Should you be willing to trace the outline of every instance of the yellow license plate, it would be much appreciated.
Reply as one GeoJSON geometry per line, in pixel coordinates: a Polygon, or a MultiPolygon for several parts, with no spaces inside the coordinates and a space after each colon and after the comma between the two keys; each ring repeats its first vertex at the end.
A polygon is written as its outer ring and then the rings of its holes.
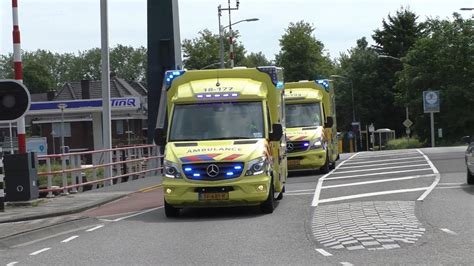
{"type": "Polygon", "coordinates": [[[228,200],[229,198],[229,193],[227,192],[223,193],[199,193],[199,200],[203,201],[216,200],[228,200]]]}
{"type": "Polygon", "coordinates": [[[288,166],[298,166],[299,164],[299,160],[288,160],[287,163],[288,166]]]}

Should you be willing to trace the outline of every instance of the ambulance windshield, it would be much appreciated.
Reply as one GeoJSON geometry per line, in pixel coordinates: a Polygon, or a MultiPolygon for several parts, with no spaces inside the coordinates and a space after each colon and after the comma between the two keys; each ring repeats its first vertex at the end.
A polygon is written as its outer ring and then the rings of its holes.
{"type": "Polygon", "coordinates": [[[302,127],[321,126],[322,124],[320,103],[291,104],[287,103],[285,108],[286,114],[286,127],[289,128],[302,127]]]}
{"type": "Polygon", "coordinates": [[[241,139],[264,138],[264,122],[261,102],[238,102],[236,103],[215,103],[180,105],[176,105],[174,109],[170,132],[169,141],[186,141],[232,139],[241,139]]]}

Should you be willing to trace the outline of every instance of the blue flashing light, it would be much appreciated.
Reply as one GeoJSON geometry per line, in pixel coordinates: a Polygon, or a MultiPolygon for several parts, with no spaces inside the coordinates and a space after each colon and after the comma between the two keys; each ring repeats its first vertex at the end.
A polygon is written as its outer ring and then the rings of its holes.
{"type": "Polygon", "coordinates": [[[282,89],[284,87],[284,83],[280,81],[278,83],[277,81],[276,88],[278,89],[282,89]]]}
{"type": "Polygon", "coordinates": [[[165,81],[167,89],[170,87],[174,79],[184,74],[186,72],[183,70],[173,70],[171,71],[167,71],[165,74],[165,81]]]}
{"type": "Polygon", "coordinates": [[[232,176],[235,174],[232,172],[227,172],[226,175],[228,176],[232,176]]]}
{"type": "Polygon", "coordinates": [[[192,171],[192,168],[188,167],[187,166],[184,170],[187,172],[188,172],[192,171]]]}
{"type": "Polygon", "coordinates": [[[223,94],[219,93],[217,93],[212,94],[196,94],[196,98],[201,99],[211,100],[215,99],[230,98],[234,98],[239,97],[240,94],[238,93],[227,93],[223,94]]]}
{"type": "Polygon", "coordinates": [[[324,79],[320,80],[315,80],[316,83],[321,85],[328,93],[329,91],[329,81],[327,79],[324,79]]]}
{"type": "Polygon", "coordinates": [[[237,97],[239,95],[236,93],[232,93],[231,96],[233,97],[237,97]]]}
{"type": "Polygon", "coordinates": [[[308,147],[309,145],[308,141],[307,143],[306,141],[303,145],[305,146],[303,147],[308,147]]]}
{"type": "Polygon", "coordinates": [[[257,67],[258,70],[269,75],[270,79],[271,79],[273,84],[279,89],[282,89],[283,87],[283,75],[281,69],[273,66],[266,66],[264,67],[257,67]],[[281,82],[281,86],[280,84],[281,82]]]}
{"type": "Polygon", "coordinates": [[[205,96],[201,95],[197,95],[197,98],[203,98],[205,96]]]}
{"type": "Polygon", "coordinates": [[[234,166],[234,169],[237,170],[241,170],[242,168],[242,166],[238,165],[239,166],[234,166]]]}
{"type": "Polygon", "coordinates": [[[194,173],[193,176],[196,177],[200,177],[200,174],[198,173],[194,173]]]}

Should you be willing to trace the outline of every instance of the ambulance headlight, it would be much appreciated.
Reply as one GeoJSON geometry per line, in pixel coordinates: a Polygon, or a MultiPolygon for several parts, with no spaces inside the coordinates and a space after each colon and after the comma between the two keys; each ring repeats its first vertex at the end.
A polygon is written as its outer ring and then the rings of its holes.
{"type": "Polygon", "coordinates": [[[318,138],[317,138],[310,144],[310,148],[311,150],[318,149],[322,148],[323,146],[323,141],[321,137],[318,138]]]}
{"type": "Polygon", "coordinates": [[[182,176],[179,170],[178,171],[179,167],[176,163],[171,162],[167,160],[164,160],[164,173],[166,177],[171,178],[181,178],[182,176]]]}
{"type": "Polygon", "coordinates": [[[266,157],[264,156],[256,159],[252,160],[248,163],[247,172],[246,170],[245,176],[250,176],[262,174],[266,170],[268,163],[268,161],[266,157]]]}

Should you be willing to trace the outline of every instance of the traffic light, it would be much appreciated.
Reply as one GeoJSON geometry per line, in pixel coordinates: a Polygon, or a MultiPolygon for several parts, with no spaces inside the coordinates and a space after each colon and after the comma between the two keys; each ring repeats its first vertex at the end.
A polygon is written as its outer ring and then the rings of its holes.
{"type": "Polygon", "coordinates": [[[29,92],[25,86],[21,83],[14,80],[0,80],[0,121],[13,121],[21,117],[29,110],[30,104],[30,96],[29,92]]]}

